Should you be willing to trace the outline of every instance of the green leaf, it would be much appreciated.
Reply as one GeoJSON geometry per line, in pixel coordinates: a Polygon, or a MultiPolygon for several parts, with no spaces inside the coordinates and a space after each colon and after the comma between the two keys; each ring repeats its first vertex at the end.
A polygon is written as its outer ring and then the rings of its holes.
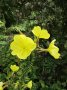
{"type": "Polygon", "coordinates": [[[5,41],[0,41],[0,45],[6,45],[8,43],[5,41]]]}

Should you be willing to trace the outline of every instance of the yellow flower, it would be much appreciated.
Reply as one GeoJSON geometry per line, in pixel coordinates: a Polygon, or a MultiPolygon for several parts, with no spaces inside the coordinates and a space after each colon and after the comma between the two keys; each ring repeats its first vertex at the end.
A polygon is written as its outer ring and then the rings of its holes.
{"type": "Polygon", "coordinates": [[[3,90],[3,88],[4,87],[0,86],[0,90],[3,90]]]}
{"type": "Polygon", "coordinates": [[[26,87],[30,88],[31,90],[32,86],[32,80],[30,81],[26,84],[26,87]]]}
{"type": "Polygon", "coordinates": [[[12,55],[16,55],[21,59],[26,59],[36,47],[36,43],[34,43],[34,42],[31,38],[27,37],[26,36],[22,34],[23,35],[16,35],[14,36],[14,40],[11,44],[10,47],[12,50],[12,55]]]}
{"type": "Polygon", "coordinates": [[[32,31],[34,35],[38,38],[48,39],[50,36],[50,35],[46,29],[41,29],[41,27],[39,26],[35,26],[32,31]]]}
{"type": "Polygon", "coordinates": [[[13,65],[11,65],[10,68],[13,72],[17,72],[19,70],[19,66],[13,65]]]}
{"type": "Polygon", "coordinates": [[[3,84],[5,83],[1,82],[0,83],[0,90],[3,90],[3,84]]]}
{"type": "Polygon", "coordinates": [[[58,59],[60,57],[59,48],[58,47],[54,45],[56,40],[54,39],[50,44],[47,50],[55,59],[58,59]]]}

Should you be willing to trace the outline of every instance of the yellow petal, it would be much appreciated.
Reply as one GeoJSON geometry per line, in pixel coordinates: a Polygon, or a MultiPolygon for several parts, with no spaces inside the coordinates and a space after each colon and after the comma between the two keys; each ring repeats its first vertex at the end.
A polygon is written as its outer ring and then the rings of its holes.
{"type": "Polygon", "coordinates": [[[35,36],[39,38],[47,39],[51,36],[50,35],[46,29],[42,29],[42,31],[40,26],[35,26],[32,31],[35,36]]]}
{"type": "Polygon", "coordinates": [[[23,42],[25,38],[26,40],[26,36],[23,34],[18,34],[14,36],[14,41],[18,41],[22,42],[23,39],[23,42]]]}
{"type": "Polygon", "coordinates": [[[23,52],[17,54],[17,56],[21,59],[27,59],[27,58],[31,53],[31,51],[24,50],[23,52]]]}
{"type": "Polygon", "coordinates": [[[41,27],[39,26],[35,26],[32,31],[35,36],[38,37],[40,36],[41,31],[41,27]]]}
{"type": "Polygon", "coordinates": [[[55,38],[54,41],[53,39],[49,46],[50,47],[56,46],[54,45],[56,40],[55,38]]]}
{"type": "Polygon", "coordinates": [[[22,43],[21,45],[19,41],[17,45],[17,43],[13,41],[10,46],[10,47],[13,51],[12,50],[12,55],[16,55],[16,54],[21,52],[22,50],[23,52],[23,47],[22,49],[23,45],[22,43]]]}
{"type": "Polygon", "coordinates": [[[39,38],[47,39],[51,36],[50,35],[46,29],[42,29],[40,34],[39,38]]]}
{"type": "Polygon", "coordinates": [[[13,72],[17,72],[19,69],[20,68],[16,65],[11,65],[10,68],[13,72]]]}
{"type": "Polygon", "coordinates": [[[32,87],[32,80],[30,81],[26,84],[27,87],[31,89],[32,87]]]}
{"type": "Polygon", "coordinates": [[[58,53],[59,48],[58,50],[58,48],[54,48],[50,50],[49,49],[49,53],[56,59],[58,59],[60,57],[60,53],[58,53]]]}
{"type": "Polygon", "coordinates": [[[55,38],[50,44],[47,50],[55,59],[58,59],[60,57],[59,48],[58,47],[54,45],[56,40],[55,38]]]}
{"type": "Polygon", "coordinates": [[[13,50],[19,48],[20,50],[22,48],[25,43],[26,39],[26,36],[22,34],[23,35],[15,35],[14,37],[14,41],[10,44],[10,48],[13,50]],[[18,47],[18,46],[19,46],[20,47],[18,47]]]}
{"type": "Polygon", "coordinates": [[[0,86],[0,90],[3,90],[3,88],[4,87],[0,86]]]}
{"type": "Polygon", "coordinates": [[[12,53],[12,55],[16,55],[21,59],[26,59],[36,47],[36,43],[34,43],[34,42],[31,38],[27,37],[26,36],[22,34],[23,35],[15,35],[14,37],[14,41],[10,44],[10,48],[12,51],[11,55],[12,53]]]}
{"type": "Polygon", "coordinates": [[[36,47],[36,43],[34,43],[32,39],[28,37],[27,38],[27,44],[26,45],[27,49],[31,51],[35,49],[36,47]]]}

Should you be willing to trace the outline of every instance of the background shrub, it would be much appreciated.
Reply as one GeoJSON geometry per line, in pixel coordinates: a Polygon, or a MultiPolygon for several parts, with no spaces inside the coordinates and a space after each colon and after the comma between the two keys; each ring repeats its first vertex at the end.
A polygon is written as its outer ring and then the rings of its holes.
{"type": "Polygon", "coordinates": [[[0,81],[4,81],[4,82],[8,80],[11,72],[9,67],[11,66],[9,65],[16,63],[17,65],[20,63],[20,71],[18,71],[16,76],[11,78],[10,78],[8,86],[10,86],[5,89],[8,90],[15,90],[14,86],[13,88],[15,82],[17,82],[17,81],[21,83],[16,90],[23,90],[22,83],[29,81],[30,79],[33,81],[33,85],[32,90],[66,90],[67,86],[67,0],[0,0],[0,37],[0,81]],[[54,39],[55,37],[57,40],[57,41],[56,45],[60,48],[61,58],[58,60],[56,60],[48,54],[44,53],[40,53],[36,52],[35,55],[35,57],[32,57],[32,55],[27,59],[29,60],[19,62],[18,64],[18,60],[17,57],[14,57],[11,55],[9,46],[11,41],[12,41],[12,37],[13,35],[18,33],[18,29],[27,35],[32,37],[33,39],[31,31],[34,25],[39,25],[43,28],[46,28],[49,32],[51,34],[51,38],[48,41],[44,40],[41,39],[40,42],[39,42],[42,47],[47,47],[50,41],[54,39]]]}

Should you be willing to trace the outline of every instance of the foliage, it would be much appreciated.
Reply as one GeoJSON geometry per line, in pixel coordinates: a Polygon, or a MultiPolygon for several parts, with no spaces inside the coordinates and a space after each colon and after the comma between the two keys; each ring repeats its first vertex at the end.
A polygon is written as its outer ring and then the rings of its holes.
{"type": "Polygon", "coordinates": [[[67,84],[67,0],[0,0],[0,82],[3,81],[7,85],[4,90],[23,90],[28,88],[24,87],[23,89],[23,85],[27,84],[31,79],[33,81],[33,85],[31,89],[32,90],[66,90],[67,84]],[[30,36],[33,38],[31,31],[33,27],[38,25],[41,26],[43,28],[47,29],[51,35],[51,37],[48,41],[46,40],[40,39],[40,46],[44,48],[48,47],[50,41],[52,41],[55,37],[57,40],[56,45],[60,48],[61,58],[57,60],[56,61],[53,57],[46,53],[36,52],[34,58],[34,53],[31,53],[33,54],[29,56],[27,60],[19,61],[17,57],[13,57],[11,54],[10,45],[10,43],[14,34],[18,34],[19,32],[20,31],[24,33],[28,36],[30,36]],[[11,70],[10,69],[10,65],[14,65],[15,64],[20,65],[20,70],[17,72],[13,74],[11,70]]]}

